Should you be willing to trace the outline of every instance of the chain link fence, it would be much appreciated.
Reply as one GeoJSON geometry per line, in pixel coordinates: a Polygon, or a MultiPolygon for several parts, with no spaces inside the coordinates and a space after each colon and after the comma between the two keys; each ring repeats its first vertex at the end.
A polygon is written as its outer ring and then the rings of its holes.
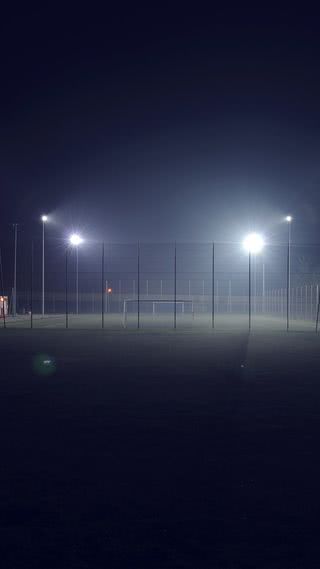
{"type": "Polygon", "coordinates": [[[250,269],[248,255],[239,243],[149,243],[117,244],[85,242],[78,247],[69,247],[61,240],[46,239],[43,274],[42,240],[19,244],[17,257],[16,292],[14,286],[14,263],[10,255],[2,256],[2,299],[3,308],[1,314],[3,327],[57,327],[110,328],[161,327],[246,328],[251,325],[273,328],[314,329],[318,310],[320,276],[319,245],[291,245],[288,270],[288,245],[267,245],[259,255],[251,255],[250,269]]]}

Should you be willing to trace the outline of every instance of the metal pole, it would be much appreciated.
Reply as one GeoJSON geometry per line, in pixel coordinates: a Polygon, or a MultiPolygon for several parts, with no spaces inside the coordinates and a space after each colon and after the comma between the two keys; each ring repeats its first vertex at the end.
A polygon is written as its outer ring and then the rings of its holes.
{"type": "Polygon", "coordinates": [[[176,329],[177,308],[176,299],[177,301],[177,289],[176,270],[176,263],[177,259],[176,254],[176,243],[175,241],[174,258],[174,329],[176,329]]]}
{"type": "Polygon", "coordinates": [[[263,261],[262,268],[262,311],[264,314],[266,310],[265,295],[265,264],[263,261]]]}
{"type": "Polygon", "coordinates": [[[248,301],[249,305],[248,307],[249,325],[249,332],[251,329],[251,253],[249,250],[249,257],[248,261],[249,261],[248,267],[248,271],[249,275],[248,276],[249,280],[248,285],[248,301]]]}
{"type": "Polygon", "coordinates": [[[305,316],[305,320],[307,320],[307,304],[308,300],[307,289],[307,283],[305,286],[305,312],[304,310],[305,316]]]}
{"type": "Polygon", "coordinates": [[[137,267],[138,271],[137,278],[137,297],[138,295],[137,302],[137,320],[138,320],[137,324],[138,330],[140,327],[140,242],[138,242],[137,261],[137,267]]]}
{"type": "Polygon", "coordinates": [[[78,246],[76,249],[76,313],[78,316],[79,310],[79,273],[78,268],[79,270],[79,265],[78,246]]]}
{"type": "Polygon", "coordinates": [[[68,328],[68,248],[66,248],[65,270],[65,314],[66,324],[66,328],[68,328]]]}
{"type": "Polygon", "coordinates": [[[291,234],[291,222],[288,222],[288,237],[287,258],[287,331],[289,330],[289,326],[290,322],[289,323],[290,315],[290,268],[290,264],[291,234]]]}
{"type": "Polygon", "coordinates": [[[14,287],[13,308],[13,314],[14,318],[16,316],[17,298],[17,229],[18,225],[16,222],[14,225],[13,223],[14,231],[14,287]]]}
{"type": "Polygon", "coordinates": [[[295,319],[295,301],[294,288],[292,288],[291,291],[291,297],[292,309],[291,313],[292,311],[292,318],[295,319]]]}
{"type": "Polygon", "coordinates": [[[317,307],[316,324],[316,334],[318,331],[319,314],[320,304],[320,289],[319,285],[317,285],[318,293],[317,307]]]}
{"type": "Polygon", "coordinates": [[[217,279],[216,286],[216,294],[217,292],[216,296],[217,298],[216,307],[216,311],[218,314],[219,310],[219,282],[217,279]]]}
{"type": "Polygon", "coordinates": [[[103,329],[104,327],[104,309],[105,289],[105,277],[104,273],[105,257],[105,252],[104,243],[102,243],[102,250],[101,265],[102,263],[101,270],[101,320],[101,325],[103,329]]]}
{"type": "Polygon", "coordinates": [[[3,327],[6,328],[6,321],[5,308],[4,287],[3,270],[2,261],[1,248],[0,251],[0,262],[1,280],[1,285],[3,301],[3,327]]]}
{"type": "Polygon", "coordinates": [[[256,276],[257,270],[256,272],[257,259],[255,255],[254,257],[253,267],[254,277],[254,314],[256,314],[257,308],[256,302],[257,286],[257,280],[256,276]]]}
{"type": "Polygon", "coordinates": [[[31,270],[30,289],[30,327],[32,330],[33,326],[33,278],[34,258],[34,243],[32,239],[31,248],[31,270]]]}
{"type": "Polygon", "coordinates": [[[45,296],[44,288],[45,286],[45,236],[45,223],[46,222],[42,221],[43,228],[42,229],[42,316],[44,316],[45,296]]]}
{"type": "Polygon", "coordinates": [[[215,266],[215,254],[214,243],[212,243],[212,328],[216,327],[215,326],[215,304],[214,300],[215,286],[214,278],[215,266]]]}

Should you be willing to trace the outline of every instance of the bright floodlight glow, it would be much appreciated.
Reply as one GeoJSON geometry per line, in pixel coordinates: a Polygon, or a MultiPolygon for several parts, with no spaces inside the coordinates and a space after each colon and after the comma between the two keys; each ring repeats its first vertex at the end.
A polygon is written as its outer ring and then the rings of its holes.
{"type": "Polygon", "coordinates": [[[42,215],[41,218],[42,223],[43,222],[47,222],[48,220],[48,216],[46,215],[42,215]]]}
{"type": "Polygon", "coordinates": [[[245,250],[249,253],[255,254],[260,253],[264,246],[264,240],[262,236],[256,233],[252,233],[245,237],[243,241],[243,246],[245,250]]]}
{"type": "Polygon", "coordinates": [[[285,220],[290,223],[292,221],[292,217],[293,216],[289,215],[285,217],[285,220]]]}
{"type": "Polygon", "coordinates": [[[70,244],[74,246],[76,246],[80,245],[83,241],[83,239],[77,234],[72,234],[69,239],[70,244]]]}

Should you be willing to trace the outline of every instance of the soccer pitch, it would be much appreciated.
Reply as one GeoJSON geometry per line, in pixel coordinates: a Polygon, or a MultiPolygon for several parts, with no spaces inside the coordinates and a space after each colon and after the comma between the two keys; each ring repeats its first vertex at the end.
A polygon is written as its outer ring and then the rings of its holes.
{"type": "MultiPolygon", "coordinates": [[[[138,319],[136,314],[132,313],[126,314],[125,320],[121,313],[104,314],[103,321],[101,315],[95,314],[69,314],[67,318],[65,314],[57,314],[44,316],[34,315],[31,321],[30,315],[20,315],[15,318],[10,316],[1,322],[3,328],[47,329],[94,330],[104,329],[109,330],[136,330],[138,326],[138,319]]],[[[193,316],[189,314],[178,314],[176,321],[176,330],[205,332],[216,331],[247,331],[249,327],[248,315],[242,314],[216,314],[214,320],[214,328],[212,324],[212,318],[210,314],[197,314],[193,316]]],[[[139,323],[140,329],[153,331],[160,330],[169,332],[174,329],[174,318],[172,314],[145,314],[140,314],[139,323]]],[[[268,332],[286,330],[287,323],[285,317],[257,315],[253,315],[251,319],[251,332],[259,332],[264,331],[268,332]]],[[[289,325],[289,331],[304,332],[316,332],[316,324],[314,320],[296,319],[291,319],[289,325]]]]}
{"type": "Polygon", "coordinates": [[[25,321],[0,331],[1,377],[0,426],[2,434],[2,465],[0,479],[2,562],[4,567],[32,566],[36,554],[38,567],[93,567],[105,559],[111,567],[167,568],[258,567],[297,567],[297,557],[301,567],[311,567],[311,560],[318,552],[319,467],[316,459],[320,432],[319,411],[320,338],[312,331],[259,330],[251,334],[246,330],[219,329],[213,332],[209,327],[176,329],[122,328],[117,320],[114,329],[98,330],[98,319],[91,320],[92,329],[88,329],[88,319],[79,316],[79,328],[63,329],[63,318],[39,319],[39,328],[24,329],[25,321]]]}

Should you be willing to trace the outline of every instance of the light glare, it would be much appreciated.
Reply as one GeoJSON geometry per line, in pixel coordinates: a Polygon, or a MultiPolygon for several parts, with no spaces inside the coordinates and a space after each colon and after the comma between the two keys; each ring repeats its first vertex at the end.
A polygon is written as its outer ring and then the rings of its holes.
{"type": "Polygon", "coordinates": [[[243,246],[245,250],[249,253],[255,254],[260,253],[264,246],[264,240],[262,236],[256,233],[252,233],[245,237],[243,241],[243,246]]]}
{"type": "Polygon", "coordinates": [[[289,215],[285,217],[285,220],[290,223],[292,221],[292,217],[293,216],[289,215]]]}
{"type": "Polygon", "coordinates": [[[83,240],[80,235],[76,234],[72,234],[69,239],[69,241],[71,245],[76,246],[80,245],[83,241],[83,240]]]}
{"type": "Polygon", "coordinates": [[[48,216],[46,215],[42,215],[41,217],[41,221],[45,223],[46,222],[48,221],[48,216]]]}

